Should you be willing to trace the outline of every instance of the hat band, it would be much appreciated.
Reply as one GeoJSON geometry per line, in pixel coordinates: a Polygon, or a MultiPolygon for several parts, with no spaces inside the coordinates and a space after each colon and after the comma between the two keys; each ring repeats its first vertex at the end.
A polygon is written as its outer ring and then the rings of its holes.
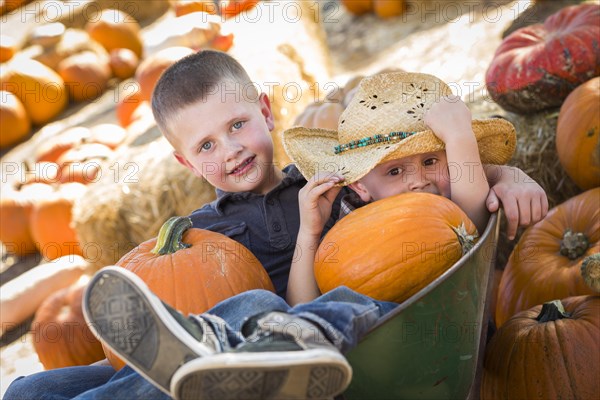
{"type": "Polygon", "coordinates": [[[397,140],[402,140],[416,133],[417,132],[392,132],[388,134],[381,134],[375,135],[371,137],[367,137],[357,140],[352,141],[345,144],[342,144],[334,147],[334,153],[339,154],[349,150],[370,145],[386,142],[397,140]]]}

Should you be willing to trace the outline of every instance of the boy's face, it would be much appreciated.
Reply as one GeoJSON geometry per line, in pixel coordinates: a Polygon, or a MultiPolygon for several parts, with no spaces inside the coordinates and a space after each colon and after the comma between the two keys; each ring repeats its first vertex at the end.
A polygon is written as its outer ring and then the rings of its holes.
{"type": "Polygon", "coordinates": [[[445,150],[436,152],[425,153],[388,161],[377,166],[361,179],[349,186],[366,202],[375,201],[406,192],[425,192],[444,196],[450,199],[450,180],[445,150]]]}
{"type": "Polygon", "coordinates": [[[174,146],[177,160],[192,171],[196,176],[203,177],[215,187],[228,192],[252,192],[264,194],[278,184],[281,179],[280,172],[273,164],[273,143],[269,132],[275,127],[268,97],[263,93],[258,97],[258,101],[252,101],[234,93],[220,90],[218,92],[183,109],[169,122],[169,131],[174,146]]]}

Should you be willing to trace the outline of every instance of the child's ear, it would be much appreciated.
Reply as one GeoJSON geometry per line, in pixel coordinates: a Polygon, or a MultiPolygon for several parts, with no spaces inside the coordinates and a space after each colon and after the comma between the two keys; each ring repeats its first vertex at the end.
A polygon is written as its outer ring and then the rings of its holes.
{"type": "Polygon", "coordinates": [[[259,97],[259,103],[261,110],[262,115],[265,117],[266,124],[271,132],[274,128],[274,119],[272,111],[269,97],[265,93],[261,93],[259,97]]]}
{"type": "Polygon", "coordinates": [[[352,190],[358,194],[362,201],[366,202],[370,202],[372,198],[368,190],[359,180],[355,182],[348,185],[352,190]]]}
{"type": "Polygon", "coordinates": [[[198,177],[203,177],[197,169],[181,154],[174,150],[173,154],[177,161],[182,165],[190,170],[198,177]]]}

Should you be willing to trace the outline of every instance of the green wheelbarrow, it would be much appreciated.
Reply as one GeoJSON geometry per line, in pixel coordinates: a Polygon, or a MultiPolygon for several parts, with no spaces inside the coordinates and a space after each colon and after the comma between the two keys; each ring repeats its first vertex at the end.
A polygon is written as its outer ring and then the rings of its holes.
{"type": "Polygon", "coordinates": [[[401,304],[369,331],[356,348],[345,354],[353,368],[353,380],[343,396],[345,400],[360,399],[479,399],[479,380],[488,327],[489,311],[487,307],[492,289],[493,272],[499,229],[500,214],[492,214],[484,232],[477,244],[454,265],[430,284],[401,304]]]}

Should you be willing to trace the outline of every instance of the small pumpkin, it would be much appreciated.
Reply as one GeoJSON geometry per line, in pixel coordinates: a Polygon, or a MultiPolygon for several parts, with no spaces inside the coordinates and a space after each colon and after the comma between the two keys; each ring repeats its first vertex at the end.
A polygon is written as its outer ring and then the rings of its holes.
{"type": "Polygon", "coordinates": [[[107,88],[112,72],[107,58],[101,57],[90,51],[85,51],[65,58],[58,66],[57,71],[65,83],[69,96],[73,101],[77,102],[93,100],[101,95],[107,88]]]}
{"type": "Polygon", "coordinates": [[[88,276],[84,275],[80,280],[73,285],[59,290],[48,297],[37,309],[32,325],[32,332],[34,336],[33,345],[40,361],[46,370],[73,366],[88,365],[105,358],[101,343],[91,332],[83,316],[82,305],[83,293],[89,280],[88,276]]]}
{"type": "Polygon", "coordinates": [[[124,48],[112,49],[109,55],[109,62],[113,75],[122,80],[127,79],[134,76],[135,72],[140,61],[139,58],[132,50],[124,48]]]}
{"type": "MultiPolygon", "coordinates": [[[[270,278],[256,257],[244,246],[221,234],[191,227],[191,220],[186,217],[173,217],[163,225],[157,237],[144,242],[121,258],[116,264],[133,272],[142,278],[149,287],[159,298],[184,314],[192,313],[197,314],[204,312],[214,305],[236,294],[253,289],[263,289],[274,291],[270,278]]],[[[123,362],[105,347],[105,351],[114,368],[119,369],[123,366],[123,362]]]]}
{"type": "Polygon", "coordinates": [[[90,132],[89,128],[79,126],[66,129],[66,130],[41,142],[35,150],[35,160],[38,162],[57,162],[63,153],[85,142],[90,136],[90,132]]]}
{"type": "Polygon", "coordinates": [[[556,149],[561,164],[569,176],[581,189],[585,190],[600,186],[600,111],[600,77],[596,77],[580,85],[568,95],[560,109],[556,131],[556,149]]]}
{"type": "Polygon", "coordinates": [[[29,134],[31,127],[30,119],[23,104],[15,94],[7,91],[0,91],[0,129],[3,133],[0,136],[0,149],[4,149],[26,140],[29,134]]]}
{"type": "Polygon", "coordinates": [[[115,108],[116,116],[119,125],[125,128],[134,121],[133,115],[135,110],[140,106],[142,102],[147,102],[142,98],[141,89],[137,82],[131,82],[124,91],[120,93],[119,99],[115,108]]]}
{"type": "Polygon", "coordinates": [[[150,101],[155,86],[163,72],[170,66],[185,56],[195,53],[191,48],[180,46],[174,46],[159,51],[149,56],[141,62],[136,71],[135,78],[139,84],[141,92],[141,96],[143,100],[150,101]]]}
{"type": "Polygon", "coordinates": [[[317,251],[314,268],[316,281],[322,293],[343,285],[360,293],[382,301],[402,302],[420,290],[448,269],[472,246],[477,233],[475,226],[461,209],[450,200],[442,196],[425,193],[405,193],[374,202],[356,210],[336,223],[323,239],[317,251]]]}
{"type": "Polygon", "coordinates": [[[86,190],[86,186],[80,183],[74,182],[58,185],[50,195],[34,204],[31,212],[30,219],[31,234],[38,249],[44,259],[51,260],[70,254],[82,255],[83,251],[81,247],[76,233],[72,225],[72,208],[74,203],[77,199],[82,197],[86,190]]]}
{"type": "Polygon", "coordinates": [[[87,184],[95,182],[99,180],[102,169],[102,163],[114,155],[113,150],[104,144],[90,142],[92,143],[84,143],[76,147],[70,149],[61,155],[57,162],[59,166],[59,179],[61,183],[76,182],[87,184]]]}
{"type": "Polygon", "coordinates": [[[405,4],[405,0],[341,0],[343,6],[351,13],[355,15],[361,15],[372,12],[380,18],[384,19],[402,15],[405,11],[406,6],[405,4]]]}
{"type": "Polygon", "coordinates": [[[494,334],[486,348],[480,396],[482,400],[519,399],[591,399],[597,397],[600,390],[600,347],[598,343],[600,328],[600,296],[578,296],[553,301],[538,305],[514,315],[494,334]]]}
{"type": "Polygon", "coordinates": [[[68,97],[63,80],[58,74],[48,67],[37,61],[23,57],[15,57],[3,65],[4,70],[0,79],[0,89],[14,93],[21,101],[32,123],[36,125],[45,124],[57,116],[67,107],[68,97]]]}
{"type": "Polygon", "coordinates": [[[549,211],[543,220],[525,230],[510,256],[501,279],[498,294],[496,310],[496,326],[502,326],[513,314],[554,299],[580,295],[593,294],[592,290],[587,286],[580,274],[581,265],[585,258],[600,251],[600,188],[595,188],[573,197],[549,211]]]}
{"type": "Polygon", "coordinates": [[[0,37],[0,63],[3,63],[9,60],[16,54],[17,50],[17,43],[15,39],[10,36],[2,34],[0,37]]]}
{"type": "Polygon", "coordinates": [[[582,83],[600,74],[600,51],[598,47],[600,8],[599,4],[582,4],[563,8],[546,19],[543,24],[535,24],[516,30],[504,39],[496,51],[486,74],[486,85],[492,99],[508,111],[524,114],[533,113],[546,109],[560,106],[570,92],[582,83]]]}
{"type": "Polygon", "coordinates": [[[117,48],[127,48],[133,51],[138,58],[142,58],[143,46],[140,34],[141,27],[137,21],[130,15],[122,11],[114,9],[103,9],[98,19],[92,19],[86,24],[85,29],[88,33],[90,37],[102,45],[108,53],[117,48]]]}

